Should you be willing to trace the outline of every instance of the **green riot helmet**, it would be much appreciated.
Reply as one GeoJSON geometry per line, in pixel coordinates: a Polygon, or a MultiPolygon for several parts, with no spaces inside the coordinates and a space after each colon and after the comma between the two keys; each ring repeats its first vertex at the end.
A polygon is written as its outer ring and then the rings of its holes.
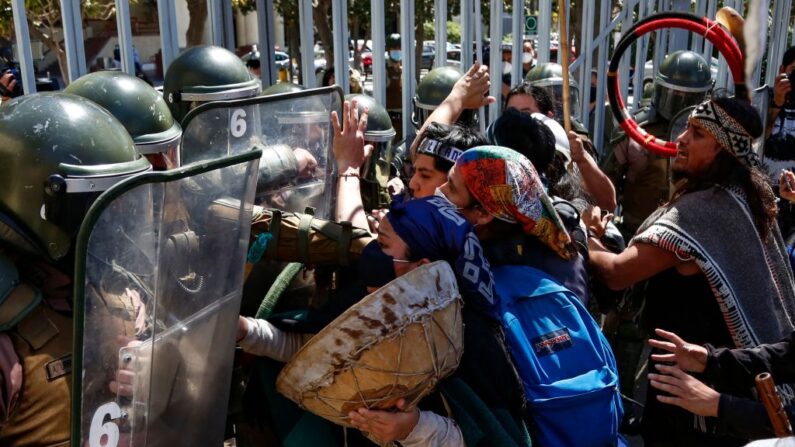
{"type": "Polygon", "coordinates": [[[367,128],[363,136],[366,142],[373,145],[374,150],[362,170],[363,184],[363,195],[365,209],[369,211],[376,208],[387,207],[390,202],[387,184],[390,178],[392,162],[394,155],[392,151],[392,141],[396,134],[389,115],[387,111],[371,97],[363,94],[352,94],[345,97],[346,101],[357,101],[358,111],[361,116],[366,107],[368,111],[367,128]]]}
{"type": "Polygon", "coordinates": [[[413,107],[412,122],[415,128],[419,129],[431,113],[442,103],[452,90],[455,84],[463,75],[461,72],[454,68],[445,66],[435,68],[430,71],[422,78],[417,86],[415,95],[413,99],[413,107]]]}
{"type": "MultiPolygon", "coordinates": [[[[553,98],[555,105],[555,119],[559,122],[563,122],[563,100],[563,68],[560,64],[554,63],[544,63],[538,65],[527,73],[526,77],[526,81],[531,85],[546,89],[553,98]]],[[[579,87],[573,76],[569,76],[570,100],[570,113],[573,118],[581,115],[579,87]]]]}
{"type": "Polygon", "coordinates": [[[277,82],[262,91],[262,96],[267,96],[274,95],[278,94],[291,93],[304,90],[304,87],[293,83],[287,82],[277,82]]]}
{"type": "Polygon", "coordinates": [[[246,98],[258,95],[261,90],[259,80],[252,78],[244,62],[227,49],[214,46],[198,46],[186,50],[171,63],[166,72],[163,87],[163,94],[174,118],[180,123],[190,110],[205,102],[246,98]]]}
{"type": "Polygon", "coordinates": [[[0,238],[26,251],[45,254],[55,261],[67,255],[88,208],[101,193],[122,180],[151,169],[150,163],[136,151],[134,143],[122,124],[104,109],[85,98],[65,93],[41,93],[18,97],[0,106],[0,169],[4,170],[0,178],[0,238]]]}
{"type": "Polygon", "coordinates": [[[668,55],[661,64],[655,76],[654,85],[654,91],[651,102],[657,114],[669,121],[679,111],[689,106],[703,102],[712,87],[710,67],[700,54],[690,51],[677,51],[668,55]]]}
{"type": "Polygon", "coordinates": [[[179,145],[181,137],[181,127],[174,119],[163,97],[150,85],[136,77],[117,71],[98,71],[81,77],[70,84],[64,92],[84,97],[103,107],[122,123],[132,138],[138,152],[147,157],[154,167],[159,170],[171,169],[179,166],[179,145]]]}

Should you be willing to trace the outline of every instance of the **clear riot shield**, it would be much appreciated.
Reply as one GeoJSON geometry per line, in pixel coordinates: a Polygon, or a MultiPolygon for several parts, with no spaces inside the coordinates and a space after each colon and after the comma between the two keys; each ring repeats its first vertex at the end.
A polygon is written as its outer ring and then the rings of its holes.
{"type": "Polygon", "coordinates": [[[256,150],[170,171],[143,174],[115,186],[100,196],[87,214],[78,236],[75,283],[75,338],[73,374],[72,446],[117,447],[222,445],[236,333],[260,151],[256,150]]]}
{"type": "Polygon", "coordinates": [[[337,86],[305,90],[292,93],[237,100],[206,103],[191,111],[184,120],[181,153],[183,163],[210,160],[228,155],[247,151],[256,146],[263,150],[257,189],[257,204],[269,208],[303,213],[306,207],[314,207],[316,217],[327,219],[332,217],[336,190],[333,176],[334,164],[332,152],[332,128],[330,114],[333,109],[341,113],[343,97],[341,89],[337,86]]]}

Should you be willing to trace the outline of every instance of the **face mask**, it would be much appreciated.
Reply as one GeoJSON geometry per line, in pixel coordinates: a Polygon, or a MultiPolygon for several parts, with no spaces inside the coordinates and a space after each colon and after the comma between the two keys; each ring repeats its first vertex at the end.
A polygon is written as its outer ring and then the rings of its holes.
{"type": "Polygon", "coordinates": [[[522,63],[525,64],[529,64],[533,61],[533,57],[531,53],[526,53],[525,51],[522,56],[522,63]]]}
{"type": "Polygon", "coordinates": [[[401,61],[402,55],[402,54],[400,50],[390,50],[389,53],[389,57],[394,60],[397,61],[401,61]]]}
{"type": "Polygon", "coordinates": [[[434,196],[440,197],[450,202],[450,201],[445,195],[441,189],[441,187],[436,187],[434,192],[434,196]]]}

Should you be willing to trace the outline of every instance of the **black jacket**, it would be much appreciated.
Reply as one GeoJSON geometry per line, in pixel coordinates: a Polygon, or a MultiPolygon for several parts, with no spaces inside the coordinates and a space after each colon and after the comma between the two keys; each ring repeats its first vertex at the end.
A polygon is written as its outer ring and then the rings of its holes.
{"type": "MultiPolygon", "coordinates": [[[[795,331],[790,336],[776,343],[749,349],[739,349],[715,348],[710,345],[706,345],[709,352],[704,377],[706,381],[714,385],[715,389],[722,392],[720,399],[718,413],[718,429],[732,435],[750,439],[770,438],[775,437],[769,418],[763,405],[760,401],[732,396],[724,393],[741,388],[748,389],[755,386],[754,380],[756,375],[763,372],[770,372],[776,384],[795,384],[795,331]]],[[[791,421],[795,421],[795,409],[791,406],[784,406],[791,421]]]]}

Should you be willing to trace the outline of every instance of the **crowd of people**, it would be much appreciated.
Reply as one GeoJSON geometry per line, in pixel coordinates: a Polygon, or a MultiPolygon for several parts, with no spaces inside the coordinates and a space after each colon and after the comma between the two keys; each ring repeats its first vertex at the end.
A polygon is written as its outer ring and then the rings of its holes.
{"type": "MultiPolygon", "coordinates": [[[[617,129],[610,138],[591,134],[575,122],[567,133],[563,126],[560,67],[541,65],[505,90],[501,115],[481,132],[476,111],[497,101],[488,95],[492,80],[488,67],[476,63],[463,73],[448,67],[433,69],[417,88],[414,139],[395,142],[393,90],[383,106],[363,95],[350,96],[330,114],[298,86],[280,85],[270,92],[292,100],[284,117],[256,117],[290,136],[277,144],[258,134],[246,140],[262,152],[255,196],[259,207],[276,210],[268,233],[275,245],[290,212],[299,216],[295,252],[312,259],[315,241],[336,232],[345,257],[285,281],[273,274],[287,270],[270,248],[267,263],[249,253],[244,296],[263,297],[272,287],[300,281],[311,290],[309,300],[283,300],[274,315],[257,317],[245,301],[236,328],[236,342],[256,372],[237,403],[230,404],[230,422],[241,442],[336,446],[398,443],[403,446],[627,445],[624,434],[641,434],[645,446],[728,446],[773,436],[772,424],[753,390],[756,373],[771,372],[790,413],[795,323],[791,205],[795,200],[795,175],[790,169],[795,100],[791,99],[795,46],[786,51],[766,110],[757,111],[748,99],[713,89],[709,66],[698,53],[686,51],[668,54],[657,72],[651,101],[634,115],[650,134],[677,142],[674,158],[656,156],[617,129]],[[313,336],[351,307],[390,282],[436,261],[447,262],[454,273],[462,302],[463,352],[454,374],[437,378],[433,392],[416,402],[405,396],[387,408],[349,407],[346,429],[314,417],[276,393],[275,376],[313,336]],[[326,220],[302,209],[333,196],[326,220]],[[595,151],[594,139],[611,141],[603,154],[595,151]],[[313,203],[295,191],[310,185],[313,203]],[[351,231],[362,243],[353,251],[351,231]]],[[[187,152],[221,140],[206,127],[179,142],[180,127],[212,101],[257,98],[262,89],[241,60],[222,48],[199,47],[183,53],[166,73],[164,96],[131,75],[93,73],[73,83],[66,93],[31,95],[10,100],[0,108],[0,165],[12,167],[0,182],[0,445],[70,445],[71,360],[71,289],[75,271],[75,243],[82,218],[100,191],[80,185],[101,172],[105,187],[150,170],[167,171],[181,165],[187,152]],[[134,101],[157,112],[151,121],[126,113],[134,101]],[[14,176],[14,170],[42,176],[32,181],[14,176]],[[68,170],[75,162],[92,168],[68,170]]],[[[115,324],[97,337],[124,339],[102,347],[114,361],[120,348],[139,345],[165,318],[146,315],[156,304],[144,281],[111,258],[101,266],[103,281],[87,288],[115,324]]],[[[125,365],[114,372],[83,404],[109,394],[129,404],[136,379],[125,365]]],[[[213,226],[182,208],[169,211],[169,230],[201,238],[213,226]]],[[[211,275],[186,267],[173,294],[188,299],[211,275]]],[[[192,203],[199,203],[203,182],[189,182],[192,203]]],[[[399,41],[390,40],[389,61],[400,62],[399,41]]],[[[189,392],[177,404],[191,405],[189,392]]],[[[223,139],[236,132],[224,127],[223,139]]]]}

